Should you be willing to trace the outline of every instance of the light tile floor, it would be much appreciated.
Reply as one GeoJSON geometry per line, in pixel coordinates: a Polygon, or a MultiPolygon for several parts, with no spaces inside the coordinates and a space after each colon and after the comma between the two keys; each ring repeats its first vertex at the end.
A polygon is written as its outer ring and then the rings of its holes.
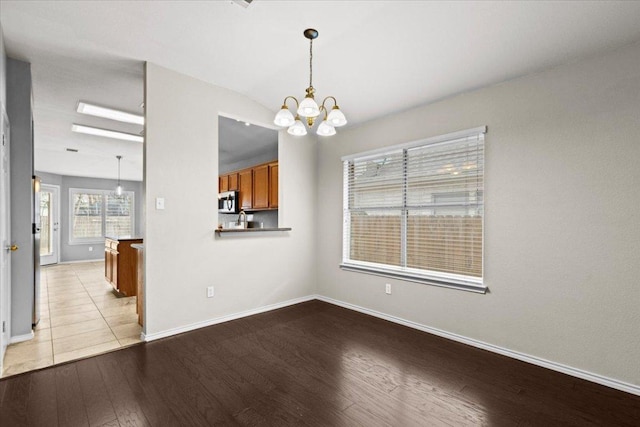
{"type": "Polygon", "coordinates": [[[40,321],[34,331],[35,335],[32,340],[9,345],[5,354],[2,377],[4,377],[55,364],[94,355],[140,342],[141,327],[137,324],[136,297],[117,298],[112,287],[104,278],[104,262],[89,262],[87,263],[64,264],[42,267],[41,278],[40,321]]]}

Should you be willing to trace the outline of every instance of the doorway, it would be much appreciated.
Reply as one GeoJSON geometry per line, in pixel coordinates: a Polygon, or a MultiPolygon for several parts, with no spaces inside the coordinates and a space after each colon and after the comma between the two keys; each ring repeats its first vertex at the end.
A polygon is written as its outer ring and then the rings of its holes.
{"type": "Polygon", "coordinates": [[[60,244],[59,234],[60,222],[60,187],[56,185],[42,184],[40,192],[40,208],[41,229],[40,240],[40,266],[53,264],[57,264],[59,260],[60,244]]]}
{"type": "Polygon", "coordinates": [[[0,330],[0,367],[1,367],[4,354],[10,338],[10,254],[14,247],[11,245],[10,228],[10,207],[9,158],[10,146],[9,121],[3,105],[0,104],[1,137],[0,156],[0,321],[1,325],[0,330]]]}

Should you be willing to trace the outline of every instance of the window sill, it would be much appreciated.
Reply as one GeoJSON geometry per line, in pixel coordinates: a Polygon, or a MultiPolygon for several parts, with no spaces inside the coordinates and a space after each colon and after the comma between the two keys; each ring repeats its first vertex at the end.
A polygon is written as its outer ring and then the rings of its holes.
{"type": "Polygon", "coordinates": [[[489,288],[480,283],[466,282],[451,280],[444,278],[437,278],[413,274],[408,272],[404,272],[381,268],[377,268],[353,264],[348,264],[344,263],[339,266],[342,270],[374,275],[386,277],[430,285],[455,289],[477,293],[486,294],[489,288]]]}

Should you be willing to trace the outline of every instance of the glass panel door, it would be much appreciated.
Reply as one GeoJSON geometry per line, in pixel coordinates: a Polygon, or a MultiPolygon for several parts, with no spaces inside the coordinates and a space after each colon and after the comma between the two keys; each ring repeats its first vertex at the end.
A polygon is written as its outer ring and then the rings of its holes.
{"type": "Polygon", "coordinates": [[[39,208],[41,225],[40,244],[40,264],[45,265],[59,263],[59,186],[41,184],[40,204],[39,208]]]}

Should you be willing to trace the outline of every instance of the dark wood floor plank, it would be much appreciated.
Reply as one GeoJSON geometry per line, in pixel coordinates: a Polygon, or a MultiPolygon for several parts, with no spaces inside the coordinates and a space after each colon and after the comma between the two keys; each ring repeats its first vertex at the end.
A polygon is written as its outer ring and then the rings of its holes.
{"type": "Polygon", "coordinates": [[[191,356],[189,350],[191,346],[185,347],[173,339],[160,346],[154,351],[148,353],[147,360],[153,363],[156,368],[163,366],[163,371],[155,373],[154,380],[162,389],[167,400],[173,402],[172,409],[177,419],[185,425],[198,426],[221,425],[225,424],[230,425],[235,423],[231,414],[224,411],[215,396],[208,392],[204,386],[198,382],[196,377],[191,376],[185,366],[191,356]]]}
{"type": "Polygon", "coordinates": [[[121,371],[126,378],[129,386],[143,412],[151,425],[155,426],[160,425],[170,427],[182,425],[171,411],[172,402],[167,401],[162,388],[153,380],[155,368],[147,362],[147,350],[152,351],[154,344],[135,347],[137,351],[132,351],[130,357],[121,358],[119,363],[121,371]]]}
{"type": "Polygon", "coordinates": [[[89,426],[84,397],[77,373],[77,364],[67,364],[55,368],[55,379],[57,399],[58,426],[89,426]]]}
{"type": "MultiPolygon", "coordinates": [[[[120,358],[126,357],[126,354],[109,353],[95,358],[97,365],[105,384],[106,389],[117,417],[117,421],[122,425],[147,426],[151,425],[148,421],[128,383],[126,377],[120,368],[120,358]]],[[[130,348],[122,351],[131,352],[130,348]]]]}
{"type": "Polygon", "coordinates": [[[0,409],[2,406],[2,402],[3,404],[6,388],[6,384],[8,383],[0,381],[0,409]]]}
{"type": "Polygon", "coordinates": [[[58,418],[58,397],[56,385],[56,370],[43,370],[35,372],[31,376],[30,390],[27,405],[29,425],[37,426],[56,425],[58,418]]]}
{"type": "Polygon", "coordinates": [[[0,425],[91,425],[118,426],[133,425],[188,426],[229,425],[254,426],[530,426],[639,426],[640,397],[625,393],[318,301],[312,301],[213,326],[86,360],[0,380],[0,425]],[[44,419],[51,413],[53,422],[44,419]]]}
{"type": "Polygon", "coordinates": [[[103,379],[99,369],[95,357],[90,359],[82,360],[76,363],[79,380],[83,395],[88,419],[90,426],[101,426],[117,420],[117,417],[103,379]]]}
{"type": "Polygon", "coordinates": [[[30,385],[32,379],[32,375],[23,375],[1,380],[5,383],[5,394],[0,411],[0,425],[5,426],[21,426],[28,425],[28,415],[27,408],[29,399],[30,385]]]}

